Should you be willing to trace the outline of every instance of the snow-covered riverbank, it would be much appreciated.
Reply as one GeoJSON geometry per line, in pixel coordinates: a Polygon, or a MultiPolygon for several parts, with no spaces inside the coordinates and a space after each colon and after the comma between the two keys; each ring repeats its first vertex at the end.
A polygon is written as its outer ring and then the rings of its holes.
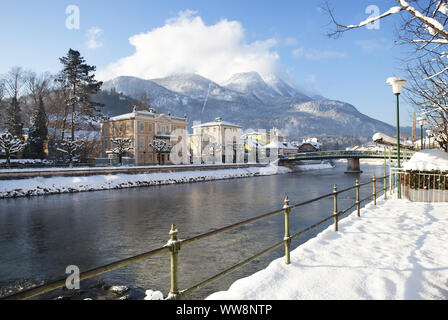
{"type": "Polygon", "coordinates": [[[380,200],[377,207],[370,203],[361,212],[360,219],[354,213],[339,222],[339,232],[335,232],[331,226],[291,252],[291,265],[286,265],[283,258],[276,259],[266,268],[246,278],[241,279],[232,284],[229,290],[212,294],[206,299],[246,299],[250,300],[287,299],[358,299],[362,300],[377,299],[448,299],[448,235],[446,231],[448,227],[448,203],[417,203],[406,200],[380,200]]]}
{"type": "Polygon", "coordinates": [[[40,177],[28,179],[6,180],[0,181],[0,198],[5,198],[40,195],[64,193],[91,191],[128,188],[135,187],[170,184],[196,182],[226,179],[239,178],[288,173],[292,171],[288,168],[280,166],[271,165],[266,167],[254,167],[235,169],[203,170],[159,173],[137,174],[123,174],[70,177],[58,177],[44,178],[40,177]]]}

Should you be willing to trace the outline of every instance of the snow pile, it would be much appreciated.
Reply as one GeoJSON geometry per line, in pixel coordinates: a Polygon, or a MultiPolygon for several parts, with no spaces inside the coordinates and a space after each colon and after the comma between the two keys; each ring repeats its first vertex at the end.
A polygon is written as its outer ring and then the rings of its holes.
{"type": "Polygon", "coordinates": [[[266,175],[281,174],[291,172],[289,168],[278,166],[272,164],[266,167],[254,167],[234,169],[222,169],[218,170],[170,172],[164,173],[132,174],[99,175],[72,177],[56,177],[46,178],[40,177],[28,179],[8,180],[1,181],[0,188],[0,198],[40,195],[62,193],[116,189],[157,185],[207,181],[223,179],[240,178],[266,175]]]}
{"type": "Polygon", "coordinates": [[[433,150],[424,150],[417,152],[412,156],[410,160],[403,164],[403,168],[406,170],[425,171],[448,171],[448,153],[441,150],[431,149],[433,150]]]}
{"type": "Polygon", "coordinates": [[[147,290],[145,292],[146,296],[145,296],[144,300],[163,300],[163,293],[159,291],[147,290]]]}
{"type": "Polygon", "coordinates": [[[206,299],[246,299],[250,300],[303,299],[357,299],[361,300],[380,299],[407,299],[447,299],[448,259],[448,232],[448,203],[415,203],[405,200],[380,200],[377,207],[370,203],[361,212],[360,218],[353,214],[341,220],[339,226],[339,232],[334,232],[333,225],[291,252],[291,265],[286,265],[284,257],[275,260],[266,268],[246,278],[238,280],[232,284],[228,291],[216,292],[206,299]]]}

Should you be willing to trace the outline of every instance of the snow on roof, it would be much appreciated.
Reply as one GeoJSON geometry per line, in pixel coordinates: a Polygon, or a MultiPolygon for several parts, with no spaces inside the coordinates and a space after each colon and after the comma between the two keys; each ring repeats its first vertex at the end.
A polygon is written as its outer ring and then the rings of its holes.
{"type": "Polygon", "coordinates": [[[448,171],[448,153],[441,150],[432,149],[430,150],[423,150],[415,153],[411,158],[411,159],[403,164],[403,168],[406,170],[431,171],[448,171]]]}
{"type": "Polygon", "coordinates": [[[138,111],[134,110],[133,112],[120,115],[109,118],[109,121],[113,121],[126,120],[135,119],[136,117],[143,116],[150,116],[156,119],[162,116],[167,116],[171,118],[172,119],[181,120],[185,120],[185,116],[184,118],[172,116],[170,114],[166,115],[162,113],[156,113],[151,111],[145,110],[140,110],[138,111]]]}
{"type": "Polygon", "coordinates": [[[110,118],[109,121],[114,121],[125,120],[134,119],[136,115],[134,112],[129,113],[116,116],[110,118]]]}
{"type": "Polygon", "coordinates": [[[261,148],[280,149],[292,149],[297,150],[297,148],[290,143],[288,142],[273,141],[263,147],[261,148]]]}
{"type": "Polygon", "coordinates": [[[212,126],[229,126],[238,128],[242,128],[241,126],[225,121],[211,121],[213,122],[209,122],[196,125],[192,126],[192,128],[196,128],[212,126]]]}
{"type": "MultiPolygon", "coordinates": [[[[392,145],[397,145],[397,139],[382,133],[378,133],[380,132],[376,133],[372,136],[372,140],[375,142],[381,142],[392,145]]],[[[404,146],[413,147],[413,142],[408,140],[404,141],[401,140],[400,142],[400,146],[404,146]]]]}

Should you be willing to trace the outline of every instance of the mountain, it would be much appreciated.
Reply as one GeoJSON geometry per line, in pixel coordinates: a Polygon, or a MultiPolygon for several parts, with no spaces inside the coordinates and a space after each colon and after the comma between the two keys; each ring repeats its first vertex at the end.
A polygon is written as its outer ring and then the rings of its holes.
{"type": "Polygon", "coordinates": [[[105,115],[112,116],[130,111],[129,102],[143,92],[148,96],[152,107],[162,112],[180,116],[187,115],[190,125],[195,121],[207,122],[217,117],[242,125],[246,129],[270,129],[276,126],[282,134],[292,139],[313,135],[320,136],[328,135],[343,136],[371,136],[378,131],[387,134],[392,134],[396,131],[392,126],[369,117],[359,112],[353,105],[340,101],[330,100],[322,96],[309,97],[278,77],[270,76],[263,78],[256,72],[236,73],[226,81],[219,84],[197,74],[185,73],[174,74],[164,78],[146,80],[133,77],[119,77],[104,83],[102,87],[102,95],[96,95],[100,103],[104,98],[104,94],[119,94],[123,103],[121,112],[115,103],[113,108],[109,108],[107,104],[104,109],[105,115]],[[131,99],[126,101],[124,97],[131,99]]]}

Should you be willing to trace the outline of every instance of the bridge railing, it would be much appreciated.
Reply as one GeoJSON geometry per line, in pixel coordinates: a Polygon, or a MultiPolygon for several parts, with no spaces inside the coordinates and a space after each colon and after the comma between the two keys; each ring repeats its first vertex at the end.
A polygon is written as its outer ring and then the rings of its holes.
{"type": "MultiPolygon", "coordinates": [[[[380,151],[367,151],[345,150],[332,150],[328,151],[308,152],[295,153],[286,155],[279,157],[282,159],[295,159],[303,157],[304,158],[309,158],[313,157],[317,158],[322,157],[332,157],[330,156],[339,157],[337,156],[343,157],[360,156],[358,157],[369,156],[374,156],[380,158],[385,157],[384,152],[380,151]]],[[[409,157],[415,153],[412,151],[401,151],[399,157],[403,159],[409,157]]],[[[396,151],[386,152],[386,157],[391,157],[396,158],[398,154],[396,151]]]]}
{"type": "MultiPolygon", "coordinates": [[[[281,246],[285,247],[285,264],[291,264],[290,260],[291,244],[293,240],[306,233],[331,220],[333,221],[335,231],[338,232],[338,224],[341,217],[351,210],[356,208],[356,213],[359,218],[361,205],[365,201],[372,199],[375,206],[378,194],[383,193],[384,197],[387,198],[387,179],[390,175],[386,175],[378,179],[384,179],[383,188],[377,188],[377,178],[374,175],[371,180],[361,183],[357,179],[355,185],[339,190],[336,184],[331,192],[306,201],[291,205],[287,195],[284,200],[284,204],[282,208],[230,225],[186,239],[178,239],[178,228],[173,224],[169,233],[170,238],[165,246],[105,265],[80,273],[79,278],[80,281],[89,278],[100,275],[112,270],[116,269],[159,255],[169,253],[171,261],[170,274],[171,287],[167,299],[180,299],[216,280],[240,268],[250,262],[281,246]],[[285,220],[285,232],[284,237],[277,242],[211,277],[193,285],[186,289],[180,290],[178,284],[179,274],[178,270],[179,262],[179,253],[182,248],[195,242],[262,220],[275,216],[283,213],[285,220]],[[328,198],[333,198],[333,207],[328,216],[314,224],[294,234],[290,234],[290,214],[296,209],[328,198]],[[338,196],[349,191],[355,191],[355,201],[347,208],[340,210],[338,203],[338,196]],[[372,192],[366,197],[360,200],[361,187],[371,186],[372,192]]],[[[2,298],[10,300],[25,299],[62,287],[66,285],[66,277],[60,280],[27,289],[2,298]]]]}

